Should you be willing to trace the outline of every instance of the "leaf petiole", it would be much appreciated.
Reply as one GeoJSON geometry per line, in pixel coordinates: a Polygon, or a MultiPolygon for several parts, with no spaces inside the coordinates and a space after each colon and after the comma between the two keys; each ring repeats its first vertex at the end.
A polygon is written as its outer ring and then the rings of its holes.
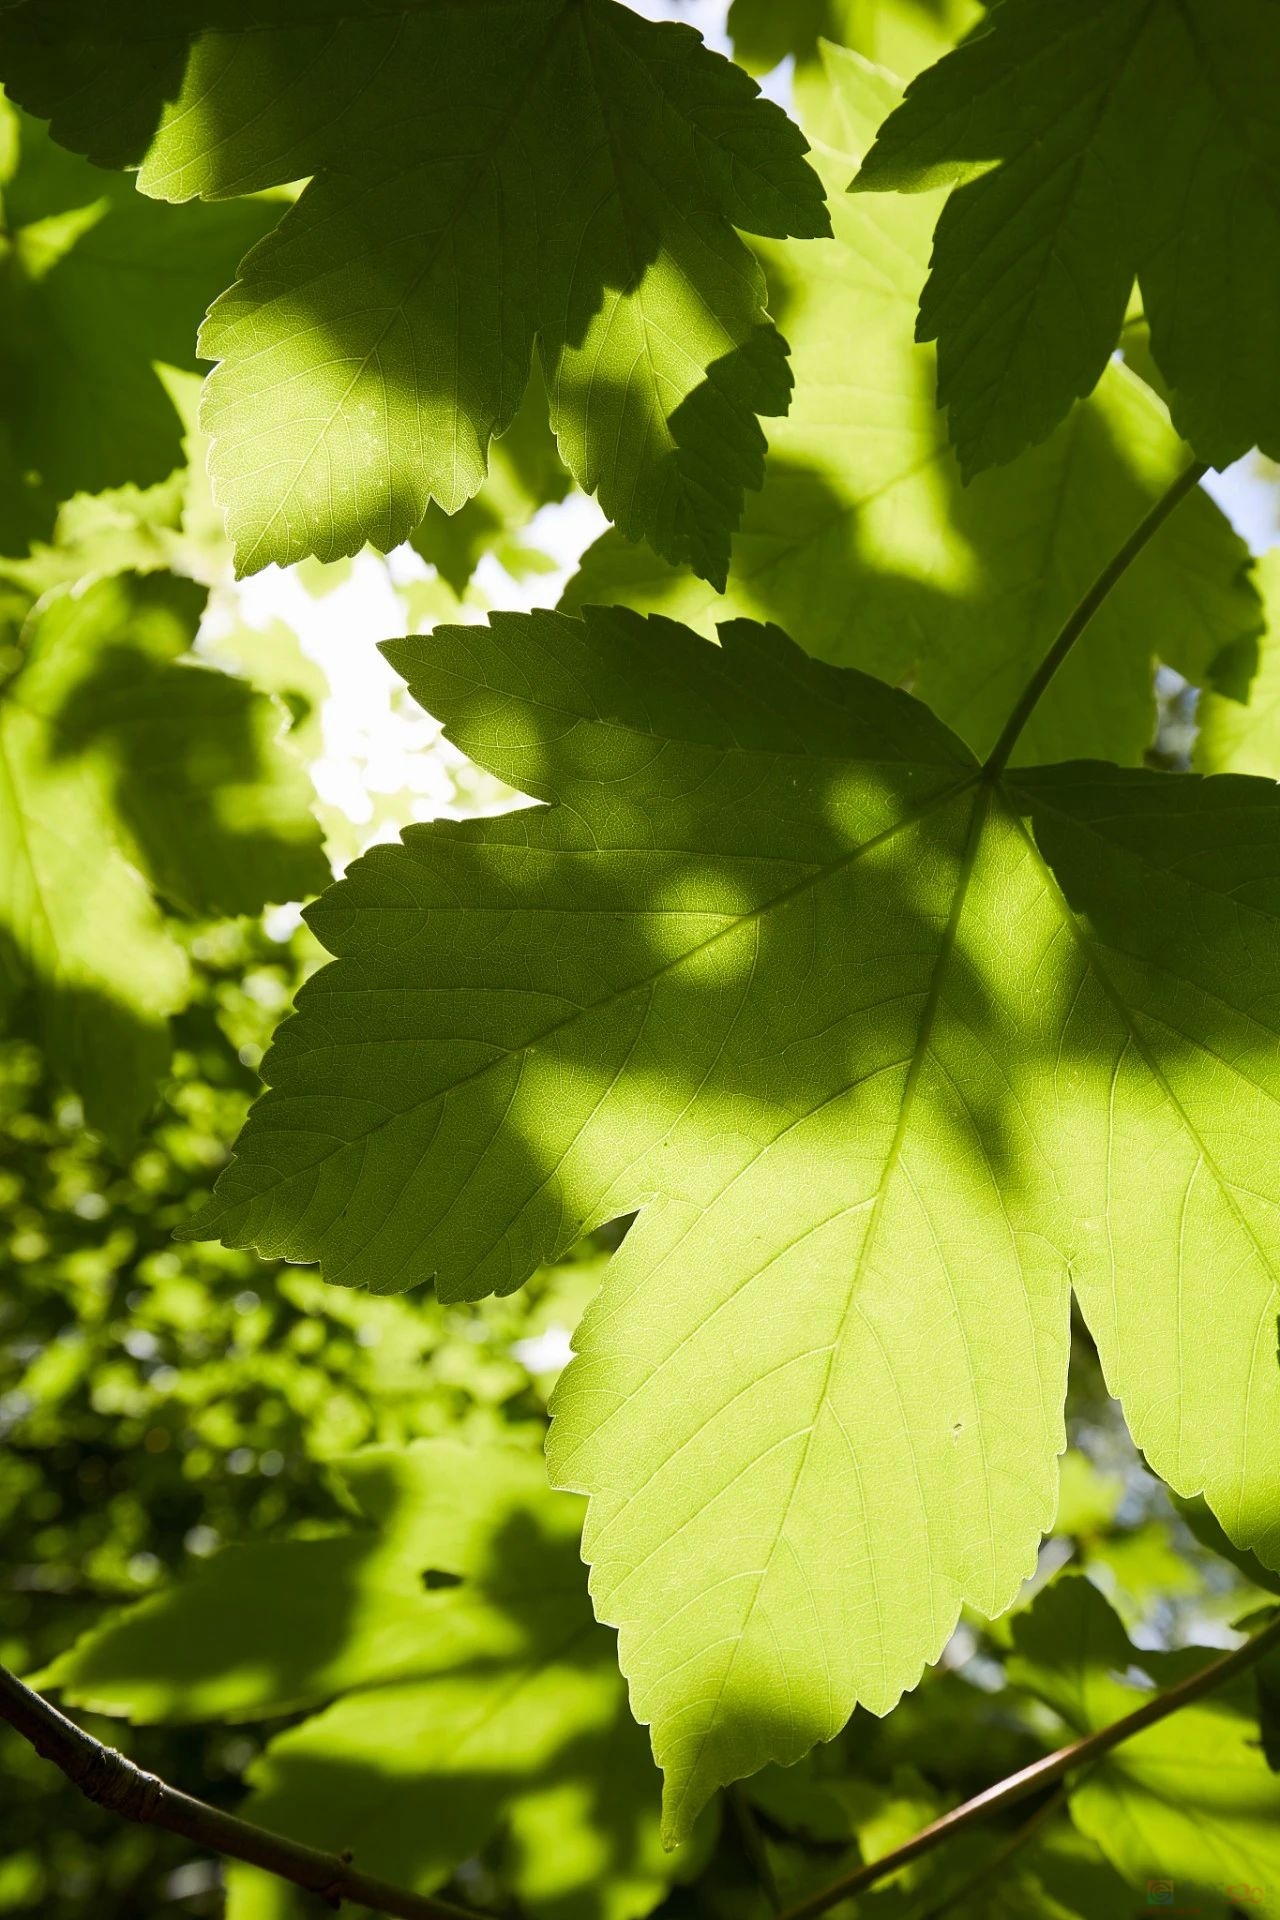
{"type": "Polygon", "coordinates": [[[984,776],[993,780],[1001,774],[1034,709],[1074,645],[1121,578],[1187,494],[1196,487],[1209,469],[1207,462],[1194,462],[1176,478],[1109,562],[1068,617],[1020,697],[983,767],[984,776]]]}

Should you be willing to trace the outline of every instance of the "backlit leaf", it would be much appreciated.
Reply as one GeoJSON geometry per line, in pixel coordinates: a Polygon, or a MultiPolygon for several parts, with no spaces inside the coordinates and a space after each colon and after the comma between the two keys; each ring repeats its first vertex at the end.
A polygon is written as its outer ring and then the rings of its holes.
{"type": "Polygon", "coordinates": [[[533,550],[523,547],[519,536],[541,506],[564,498],[572,482],[560,461],[547,423],[545,400],[539,391],[531,391],[525,399],[509,429],[491,444],[487,477],[478,494],[451,515],[434,504],[410,540],[415,550],[434,567],[460,599],[482,557],[489,552],[509,571],[518,575],[533,550]]]}
{"type": "Polygon", "coordinates": [[[735,622],[714,649],[672,624],[616,612],[519,616],[388,645],[389,657],[463,750],[519,791],[556,804],[481,821],[409,829],[402,846],[376,848],[310,911],[313,929],[339,960],[309,981],[263,1068],[270,1084],[198,1229],[291,1260],[320,1258],[330,1279],[392,1291],[434,1278],[445,1300],[509,1290],[596,1224],[639,1211],[556,1396],[551,1459],[559,1483],[592,1494],[584,1541],[599,1616],[620,1628],[620,1660],[667,1777],[667,1832],[678,1839],[717,1786],[834,1735],[857,1701],[884,1713],[944,1645],[963,1602],[993,1614],[1011,1601],[1054,1514],[1072,1279],[1114,1391],[1153,1467],[1182,1492],[1203,1490],[1233,1538],[1280,1557],[1274,1466],[1280,1431],[1275,1240],[1280,793],[1269,781],[1183,778],[1078,763],[990,779],[921,704],[864,676],[810,661],[777,631],[735,622]]]}
{"type": "Polygon", "coordinates": [[[193,208],[190,217],[144,199],[126,182],[90,166],[52,143],[45,128],[0,99],[0,194],[5,232],[0,249],[0,548],[19,553],[30,535],[47,533],[57,504],[75,493],[159,482],[183,462],[182,421],[157,368],[194,368],[197,330],[209,300],[248,249],[270,228],[276,209],[253,203],[193,208]]]}
{"type": "MultiPolygon", "coordinates": [[[[1157,398],[1125,367],[1108,368],[1095,394],[1044,446],[965,488],[933,404],[933,352],[912,341],[915,304],[927,264],[932,202],[845,196],[839,192],[897,95],[889,79],[851,54],[828,48],[829,85],[807,79],[802,98],[816,163],[830,191],[834,238],[765,250],[777,308],[792,349],[797,386],[790,415],[772,430],[763,491],[750,499],[734,546],[726,599],[609,532],[589,551],[564,600],[569,607],[610,601],[674,616],[710,635],[727,613],[776,620],[822,657],[911,687],[981,755],[992,745],[1014,700],[1066,616],[1114,551],[1118,531],[1138,520],[1190,460],[1157,398]]],[[[1093,755],[1138,764],[1155,736],[1154,655],[1200,685],[1223,649],[1255,646],[1262,615],[1246,573],[1247,550],[1207,495],[1197,494],[1151,544],[1095,618],[1035,713],[1017,748],[1023,762],[1093,755]]]]}
{"type": "Polygon", "coordinates": [[[467,6],[412,0],[378,10],[343,0],[300,11],[293,0],[172,4],[159,27],[151,0],[128,0],[105,16],[90,0],[31,0],[0,20],[0,75],[25,105],[51,119],[56,137],[102,164],[140,166],[141,189],[162,199],[215,198],[314,176],[214,309],[201,335],[202,352],[222,363],[210,380],[203,418],[213,438],[212,469],[243,572],[312,554],[330,561],[370,541],[387,550],[409,535],[433,501],[455,512],[482,483],[490,439],[510,424],[525,388],[536,335],[557,436],[567,466],[625,532],[719,580],[745,487],[758,485],[765,442],[755,415],[785,412],[790,388],[784,346],[766,316],[762,274],[734,227],[767,234],[825,232],[826,212],[794,126],[742,73],[681,24],[649,22],[611,0],[495,0],[467,6]]]}
{"type": "Polygon", "coordinates": [[[895,73],[909,75],[938,58],[982,17],[976,0],[790,0],[783,6],[775,0],[732,0],[727,21],[736,59],[751,72],[765,73],[791,56],[802,66],[817,60],[822,38],[853,49],[895,73]]]}
{"type": "Polygon", "coordinates": [[[279,743],[284,711],[241,681],[182,659],[193,640],[206,594],[194,583],[163,574],[125,575],[50,595],[36,607],[0,692],[0,1005],[10,1017],[25,1006],[56,1070],[82,1094],[90,1121],[123,1140],[150,1102],[153,1084],[168,1058],[166,1019],[185,998],[186,959],[165,930],[157,894],[192,912],[238,913],[313,892],[328,878],[303,772],[279,743]]]}
{"type": "Polygon", "coordinates": [[[1274,80],[1280,49],[1280,9],[1264,0],[1004,0],[977,34],[918,78],[878,139],[855,182],[861,191],[955,188],[937,224],[931,273],[920,301],[920,334],[939,343],[939,395],[966,475],[1007,459],[1049,434],[1077,397],[1092,391],[1116,345],[1136,274],[1155,361],[1172,393],[1173,421],[1203,459],[1224,466],[1255,445],[1280,455],[1280,368],[1273,344],[1280,325],[1280,121],[1275,113],[1274,80]]]}
{"type": "MultiPolygon", "coordinates": [[[[538,1455],[441,1441],[354,1454],[338,1470],[367,1525],[347,1535],[238,1547],[217,1558],[196,1578],[135,1608],[84,1639],[45,1676],[75,1703],[149,1722],[262,1716],[333,1703],[275,1738],[251,1770],[247,1817],[313,1845],[352,1847],[364,1869],[426,1892],[502,1832],[510,1883],[523,1900],[564,1920],[629,1920],[657,1903],[676,1863],[662,1853],[657,1831],[658,1785],[642,1734],[630,1719],[610,1635],[593,1620],[578,1552],[582,1502],[550,1490],[538,1455]]],[[[283,1883],[238,1866],[231,1880],[230,1920],[299,1914],[305,1908],[283,1883]]]]}
{"type": "MultiPolygon", "coordinates": [[[[1267,1908],[1280,1881],[1280,1785],[1260,1753],[1248,1677],[1236,1687],[1207,1696],[1128,1740],[1082,1772],[1070,1785],[1071,1817],[1123,1874],[1143,1892],[1171,1881],[1179,1903],[1213,1916],[1267,1908]]],[[[1067,1576],[1050,1585],[1013,1624],[1018,1657],[1010,1666],[1010,1678],[1040,1694],[1080,1736],[1104,1727],[1141,1706],[1152,1690],[1133,1676],[1144,1669],[1159,1686],[1171,1685],[1218,1656],[1214,1651],[1189,1648],[1171,1656],[1136,1649],[1103,1597],[1084,1578],[1067,1576]]]]}
{"type": "Polygon", "coordinates": [[[1195,750],[1195,765],[1205,772],[1235,771],[1280,779],[1280,550],[1277,546],[1259,560],[1255,577],[1262,600],[1266,626],[1264,634],[1237,643],[1218,661],[1211,688],[1202,696],[1197,713],[1199,729],[1195,750]]]}

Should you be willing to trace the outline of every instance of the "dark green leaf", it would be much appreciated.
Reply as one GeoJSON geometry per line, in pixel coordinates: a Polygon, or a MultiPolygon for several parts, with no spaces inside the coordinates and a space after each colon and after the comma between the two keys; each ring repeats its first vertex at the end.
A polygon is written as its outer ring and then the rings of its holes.
{"type": "Polygon", "coordinates": [[[1171,390],[1174,423],[1203,459],[1224,466],[1255,445],[1280,455],[1280,364],[1273,345],[1280,328],[1280,123],[1273,98],[1280,53],[1280,10],[1269,0],[1006,0],[981,32],[919,78],[882,132],[855,183],[863,191],[955,187],[937,225],[932,270],[920,303],[920,333],[939,344],[939,392],[966,475],[1004,461],[1047,435],[1078,397],[1091,392],[1116,345],[1136,273],[1156,363],[1171,390]]]}
{"type": "Polygon", "coordinates": [[[258,204],[198,207],[188,216],[140,197],[130,185],[55,147],[44,128],[0,100],[0,193],[5,231],[0,249],[0,548],[19,553],[30,536],[48,532],[56,505],[74,493],[160,481],[183,462],[182,421],[158,373],[159,365],[194,368],[197,330],[210,299],[254,242],[269,230],[275,210],[258,204]]]}
{"type": "Polygon", "coordinates": [[[790,386],[783,343],[767,319],[761,273],[733,227],[770,234],[826,231],[826,212],[796,129],[735,66],[708,52],[688,27],[647,22],[613,0],[494,0],[465,7],[415,0],[377,11],[343,0],[300,12],[292,0],[172,4],[158,29],[152,0],[128,0],[104,16],[93,0],[30,1],[0,17],[0,74],[25,105],[51,119],[55,137],[104,164],[139,166],[143,191],[168,199],[237,194],[311,175],[311,183],[210,314],[201,350],[222,363],[209,384],[204,419],[213,437],[212,469],[243,572],[313,554],[330,561],[371,541],[386,550],[411,534],[433,500],[452,513],[481,486],[491,437],[507,428],[523,395],[536,335],[560,448],[571,471],[627,533],[719,581],[745,487],[758,485],[765,443],[755,415],[785,412],[790,386]]]}
{"type": "MultiPolygon", "coordinates": [[[[885,76],[852,54],[827,48],[828,85],[809,78],[803,95],[816,164],[832,191],[833,239],[769,248],[766,257],[798,381],[792,411],[772,433],[763,491],[748,502],[724,598],[609,532],[588,552],[564,599],[567,606],[617,602],[683,619],[709,635],[725,614],[777,620],[819,656],[910,686],[980,754],[986,752],[1063,619],[1134,524],[1190,461],[1158,400],[1126,368],[1109,367],[1094,396],[1041,448],[964,488],[933,401],[933,354],[911,338],[916,300],[926,269],[933,207],[915,200],[842,197],[839,191],[898,95],[885,76]]],[[[1200,685],[1224,649],[1255,647],[1262,620],[1244,546],[1210,498],[1199,492],[1159,534],[1099,612],[1037,709],[1017,748],[1023,762],[1091,756],[1138,764],[1155,737],[1155,655],[1200,685]]]]}

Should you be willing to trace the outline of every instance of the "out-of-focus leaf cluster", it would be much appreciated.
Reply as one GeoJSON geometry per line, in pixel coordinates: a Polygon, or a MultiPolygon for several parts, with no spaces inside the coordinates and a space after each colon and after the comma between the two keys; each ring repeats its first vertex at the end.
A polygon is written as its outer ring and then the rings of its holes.
{"type": "MultiPolygon", "coordinates": [[[[313,1274],[205,1245],[176,1249],[169,1236],[206,1190],[257,1086],[253,1068],[312,956],[305,930],[277,944],[250,921],[195,928],[187,937],[197,991],[175,1023],[175,1074],[133,1156],[122,1166],[84,1125],[78,1100],[53,1084],[35,1047],[19,1039],[0,1048],[0,1607],[0,1658],[26,1672],[49,1659],[115,1602],[141,1595],[230,1540],[333,1527],[345,1517],[322,1463],[359,1445],[447,1433],[540,1446],[550,1380],[601,1255],[574,1262],[521,1294],[477,1309],[447,1309],[423,1295],[378,1299],[324,1286],[313,1274]]],[[[166,1911],[155,1876],[183,1859],[181,1850],[101,1816],[15,1740],[0,1741],[7,1789],[0,1803],[0,1909],[64,1919],[166,1911]]],[[[207,1794],[228,1787],[257,1749],[251,1734],[216,1730],[149,1737],[139,1751],[145,1762],[207,1794]]]]}

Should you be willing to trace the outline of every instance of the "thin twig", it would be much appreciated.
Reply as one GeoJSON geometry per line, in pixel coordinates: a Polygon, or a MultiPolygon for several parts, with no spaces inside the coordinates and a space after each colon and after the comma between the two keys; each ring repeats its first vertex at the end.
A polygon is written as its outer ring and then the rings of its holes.
{"type": "Polygon", "coordinates": [[[954,1913],[977,1891],[999,1875],[1009,1863],[1066,1804],[1066,1788],[1059,1786],[956,1888],[951,1889],[938,1903],[917,1916],[917,1920],[944,1920],[944,1916],[954,1913]]]}
{"type": "Polygon", "coordinates": [[[1025,688],[984,765],[984,773],[991,778],[1002,772],[1030,715],[1080,635],[1128,569],[1185,496],[1193,490],[1208,471],[1207,463],[1194,462],[1174,481],[1103,570],[1069,616],[1025,688]]]}
{"type": "Polygon", "coordinates": [[[0,1665],[0,1717],[92,1801],[128,1820],[164,1829],[213,1852],[248,1863],[314,1893],[336,1908],[345,1899],[399,1920],[478,1920],[469,1910],[383,1881],[356,1869],[348,1856],[323,1852],[279,1835],[177,1790],[115,1750],[99,1742],[0,1665]]]}
{"type": "Polygon", "coordinates": [[[1280,1641],[1279,1612],[1267,1626],[1241,1646],[1166,1691],[1152,1697],[1127,1716],[1039,1760],[944,1815],[890,1853],[857,1869],[790,1908],[781,1920],[811,1920],[840,1901],[875,1884],[998,1811],[1060,1781],[1127,1740],[1218,1687],[1253,1664],[1280,1641]]]}

